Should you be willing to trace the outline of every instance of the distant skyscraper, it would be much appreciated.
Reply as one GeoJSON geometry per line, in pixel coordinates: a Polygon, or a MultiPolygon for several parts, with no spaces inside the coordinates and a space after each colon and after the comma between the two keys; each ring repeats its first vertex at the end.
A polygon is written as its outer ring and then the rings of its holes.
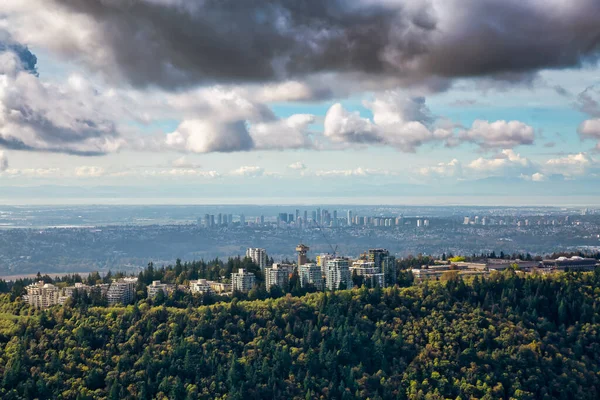
{"type": "Polygon", "coordinates": [[[470,218],[468,217],[464,217],[463,224],[465,225],[469,225],[470,223],[470,218]]]}
{"type": "Polygon", "coordinates": [[[288,221],[288,214],[286,213],[279,213],[278,217],[278,221],[280,222],[287,223],[288,221]]]}
{"type": "Polygon", "coordinates": [[[300,216],[300,212],[299,209],[296,209],[295,212],[295,221],[299,221],[298,220],[300,216]]]}
{"type": "Polygon", "coordinates": [[[260,224],[263,225],[265,221],[264,216],[265,215],[261,215],[260,218],[260,224]]]}
{"type": "Polygon", "coordinates": [[[217,222],[219,226],[221,226],[223,222],[222,219],[222,215],[220,212],[217,217],[217,222]]]}
{"type": "Polygon", "coordinates": [[[348,210],[347,215],[347,223],[350,227],[352,224],[352,211],[350,210],[348,210]]]}
{"type": "Polygon", "coordinates": [[[312,211],[312,218],[313,222],[317,222],[317,213],[316,211],[312,211]]]}
{"type": "Polygon", "coordinates": [[[294,222],[294,214],[288,214],[288,215],[287,219],[289,223],[294,222]]]}
{"type": "Polygon", "coordinates": [[[307,210],[304,211],[304,216],[303,218],[305,225],[308,221],[308,214],[307,210]]]}
{"type": "Polygon", "coordinates": [[[320,224],[321,222],[321,209],[319,208],[317,208],[316,213],[316,222],[320,224]]]}
{"type": "Polygon", "coordinates": [[[233,216],[234,215],[230,214],[228,216],[228,224],[232,225],[231,224],[233,223],[233,216]]]}
{"type": "Polygon", "coordinates": [[[209,214],[205,214],[204,219],[204,227],[208,228],[209,226],[210,228],[210,216],[209,214]]]}
{"type": "Polygon", "coordinates": [[[210,227],[214,227],[215,223],[215,216],[211,214],[210,217],[210,227]]]}
{"type": "Polygon", "coordinates": [[[334,210],[333,213],[333,226],[336,227],[337,227],[338,223],[337,210],[334,210]]]}

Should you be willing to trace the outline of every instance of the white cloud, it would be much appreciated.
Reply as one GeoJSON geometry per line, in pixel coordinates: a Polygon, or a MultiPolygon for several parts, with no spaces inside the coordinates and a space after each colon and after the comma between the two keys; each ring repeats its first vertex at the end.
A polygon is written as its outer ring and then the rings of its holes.
{"type": "Polygon", "coordinates": [[[265,173],[264,169],[262,167],[254,166],[243,166],[239,168],[230,172],[230,175],[235,176],[252,177],[256,177],[264,175],[265,173]]]}
{"type": "Polygon", "coordinates": [[[125,143],[119,132],[112,116],[112,107],[106,96],[89,85],[74,79],[63,85],[57,85],[47,82],[43,82],[36,76],[28,71],[14,52],[6,51],[0,54],[0,146],[22,150],[44,151],[83,154],[102,154],[119,150],[125,143]]]}
{"type": "Polygon", "coordinates": [[[547,181],[548,178],[542,173],[537,172],[530,175],[522,174],[520,177],[526,181],[541,182],[547,181]]]}
{"type": "Polygon", "coordinates": [[[61,170],[58,168],[36,168],[16,169],[10,168],[4,171],[9,176],[18,177],[23,176],[35,178],[42,178],[57,177],[61,175],[61,170]]]}
{"type": "Polygon", "coordinates": [[[242,121],[226,123],[221,123],[204,120],[186,120],[179,125],[176,131],[167,134],[165,141],[166,146],[171,149],[179,151],[196,153],[227,152],[251,150],[254,145],[245,125],[242,121]]]}
{"type": "Polygon", "coordinates": [[[459,137],[461,141],[474,143],[485,149],[504,149],[513,148],[520,145],[530,145],[534,143],[535,137],[534,129],[530,126],[520,121],[507,121],[501,120],[492,122],[481,120],[475,120],[470,129],[460,132],[459,137]]]}
{"type": "Polygon", "coordinates": [[[503,175],[511,171],[528,169],[532,168],[532,164],[530,160],[516,153],[510,149],[505,149],[493,158],[485,158],[481,157],[470,162],[467,167],[474,172],[491,175],[503,175]]]}
{"type": "Polygon", "coordinates": [[[595,119],[589,119],[584,121],[579,125],[578,129],[578,133],[581,139],[588,139],[599,140],[598,145],[600,148],[600,117],[595,119]]]}
{"type": "Polygon", "coordinates": [[[252,139],[257,150],[284,149],[292,149],[309,148],[313,146],[309,136],[308,127],[310,124],[314,123],[315,119],[313,115],[305,114],[296,114],[280,120],[251,124],[249,130],[252,139]]]}
{"type": "Polygon", "coordinates": [[[567,176],[582,175],[586,173],[588,169],[595,164],[595,160],[585,153],[580,153],[576,154],[570,154],[564,157],[547,160],[544,167],[549,171],[567,176]]]}
{"type": "Polygon", "coordinates": [[[307,168],[305,164],[299,161],[288,165],[288,168],[295,170],[304,170],[307,168]]]}
{"type": "Polygon", "coordinates": [[[196,169],[201,168],[201,165],[190,161],[188,159],[186,156],[182,156],[172,161],[171,165],[175,168],[190,169],[196,169]]]}
{"type": "Polygon", "coordinates": [[[80,166],[75,169],[75,175],[78,177],[98,177],[103,176],[106,172],[104,168],[100,167],[92,166],[80,166]]]}
{"type": "Polygon", "coordinates": [[[347,169],[325,170],[320,170],[315,172],[315,175],[321,177],[362,177],[378,175],[394,175],[395,173],[391,171],[385,170],[362,168],[364,167],[359,167],[354,169],[347,169]]]}
{"type": "Polygon", "coordinates": [[[424,176],[429,177],[437,178],[458,177],[462,176],[463,171],[461,162],[456,159],[454,159],[447,163],[439,163],[435,166],[423,167],[419,169],[419,173],[424,176]]]}
{"type": "Polygon", "coordinates": [[[325,117],[324,128],[324,136],[333,142],[347,144],[363,144],[386,145],[392,146],[403,152],[413,152],[421,145],[431,142],[442,142],[448,140],[452,135],[452,131],[447,129],[434,129],[431,125],[433,118],[425,104],[425,99],[420,97],[408,97],[394,91],[390,91],[376,97],[373,101],[365,102],[364,105],[373,112],[373,120],[361,117],[359,113],[345,110],[341,104],[337,103],[330,107],[325,117]]]}

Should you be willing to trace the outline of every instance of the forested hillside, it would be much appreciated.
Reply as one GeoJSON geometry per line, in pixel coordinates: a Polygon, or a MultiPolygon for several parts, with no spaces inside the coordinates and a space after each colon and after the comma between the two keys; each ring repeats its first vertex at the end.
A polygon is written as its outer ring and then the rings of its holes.
{"type": "Polygon", "coordinates": [[[600,273],[520,277],[509,271],[486,280],[462,281],[424,284],[402,289],[361,289],[257,301],[235,301],[202,307],[172,308],[154,305],[147,299],[132,306],[116,308],[76,306],[55,307],[46,311],[35,311],[3,294],[0,301],[0,399],[40,398],[89,399],[93,398],[188,399],[347,399],[360,398],[383,399],[553,399],[597,399],[600,395],[600,273]]]}

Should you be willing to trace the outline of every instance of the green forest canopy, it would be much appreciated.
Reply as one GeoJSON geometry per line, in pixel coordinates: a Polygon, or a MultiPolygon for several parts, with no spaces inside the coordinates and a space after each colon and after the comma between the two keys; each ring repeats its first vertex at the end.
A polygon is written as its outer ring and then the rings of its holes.
{"type": "Polygon", "coordinates": [[[456,278],[444,283],[426,283],[406,288],[360,289],[256,301],[237,301],[199,307],[154,306],[148,299],[126,307],[65,306],[41,311],[11,300],[8,294],[0,295],[0,395],[1,399],[40,398],[85,399],[89,398],[230,399],[350,399],[359,398],[382,399],[542,399],[561,398],[596,399],[600,394],[600,273],[564,273],[547,276],[521,276],[509,270],[485,280],[464,281],[456,278]]]}

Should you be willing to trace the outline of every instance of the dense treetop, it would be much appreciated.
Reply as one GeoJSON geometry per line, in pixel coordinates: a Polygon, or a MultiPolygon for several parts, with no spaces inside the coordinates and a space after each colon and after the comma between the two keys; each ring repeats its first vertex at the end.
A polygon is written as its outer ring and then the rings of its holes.
{"type": "Polygon", "coordinates": [[[509,270],[485,280],[434,282],[405,288],[371,289],[367,288],[265,300],[220,302],[209,306],[157,305],[146,299],[126,307],[99,307],[76,303],[41,311],[10,299],[10,294],[0,295],[0,397],[4,399],[33,398],[84,399],[88,398],[231,399],[345,399],[360,398],[383,399],[497,399],[543,399],[560,398],[597,399],[600,393],[600,272],[555,274],[548,276],[523,276],[509,270]]]}

